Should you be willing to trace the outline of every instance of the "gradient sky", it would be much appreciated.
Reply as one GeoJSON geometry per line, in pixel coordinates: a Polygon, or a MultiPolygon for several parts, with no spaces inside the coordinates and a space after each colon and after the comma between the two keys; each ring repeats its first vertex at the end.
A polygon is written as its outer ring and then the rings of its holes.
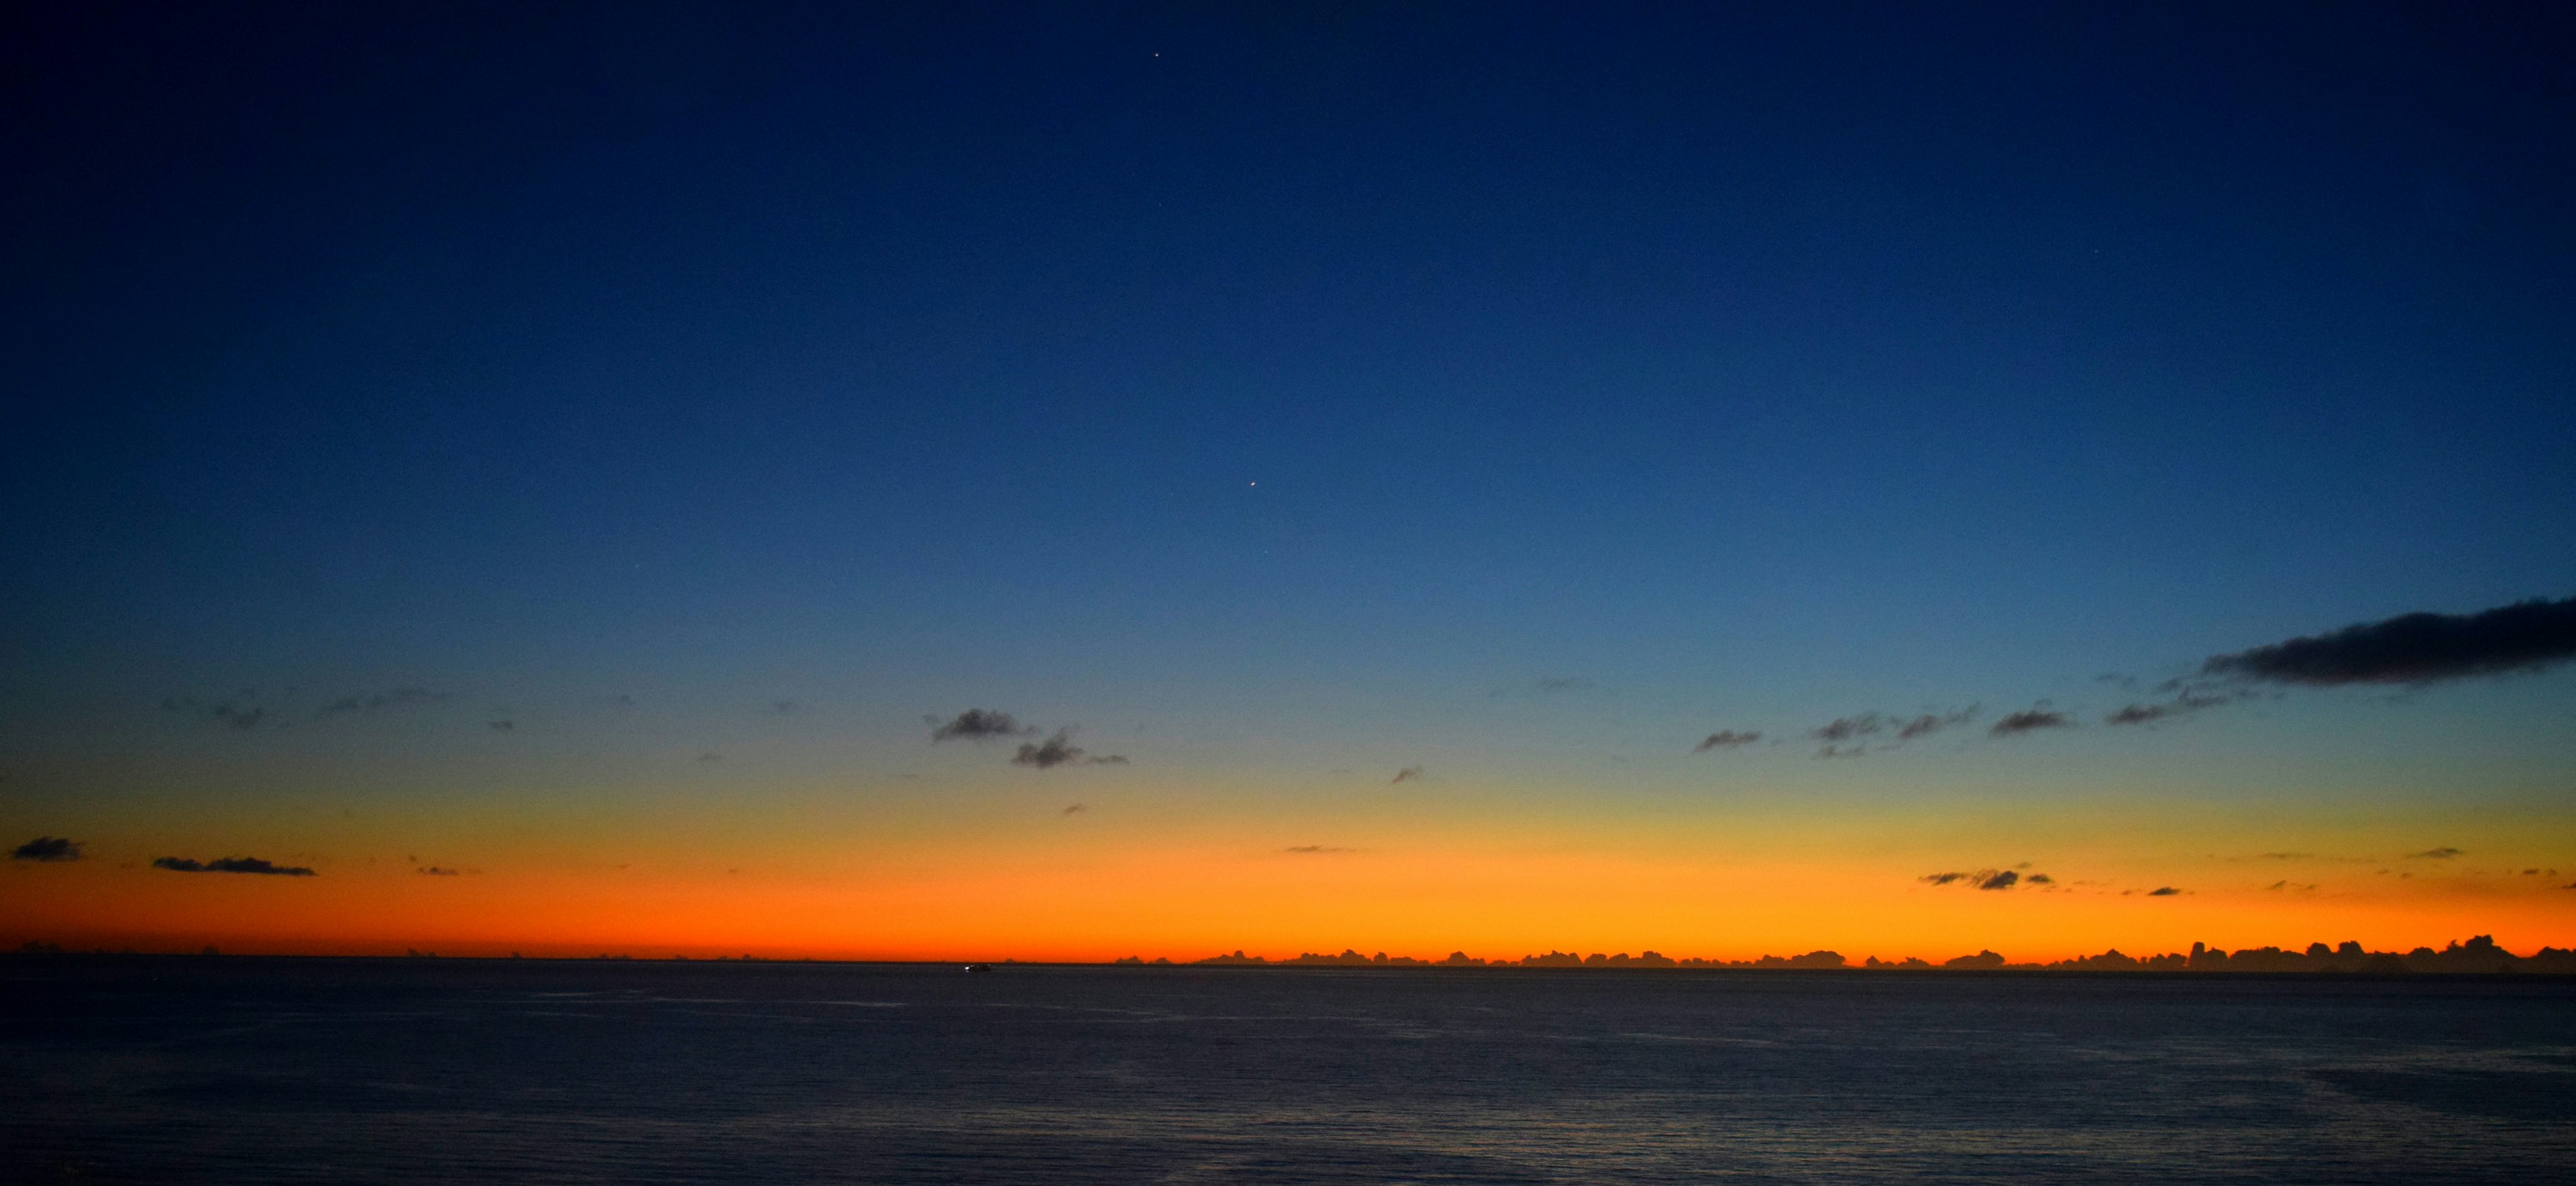
{"type": "Polygon", "coordinates": [[[2489,932],[2517,951],[2576,939],[2576,670],[2327,687],[2257,681],[2149,726],[2105,721],[2211,657],[2421,610],[2458,615],[2576,592],[2576,22],[2564,6],[929,6],[904,14],[750,5],[80,6],[12,10],[0,42],[10,234],[0,295],[0,839],[73,838],[82,858],[0,867],[0,941],[274,950],[1077,958],[1359,949],[1511,957],[1539,950],[2055,956],[2352,939],[2397,949],[2489,932]],[[1824,759],[1815,729],[1859,713],[1963,715],[1930,735],[1824,759]],[[933,743],[928,721],[1005,711],[1040,734],[933,743]],[[162,858],[257,857],[316,877],[173,873],[162,858]],[[2016,867],[2054,884],[1981,892],[1924,875],[2016,867]],[[1010,759],[1060,729],[1094,758],[1038,769],[1010,759]],[[2006,714],[2037,708],[2068,724],[1996,736],[2006,714]]]}

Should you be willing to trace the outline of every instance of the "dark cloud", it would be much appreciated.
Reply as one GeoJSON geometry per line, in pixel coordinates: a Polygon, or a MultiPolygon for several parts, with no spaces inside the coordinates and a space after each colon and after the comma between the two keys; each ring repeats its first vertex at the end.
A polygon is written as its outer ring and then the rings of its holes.
{"type": "Polygon", "coordinates": [[[345,714],[368,714],[391,708],[445,701],[446,695],[419,687],[397,687],[381,692],[358,696],[348,696],[323,705],[316,712],[315,716],[328,716],[345,714]]]}
{"type": "Polygon", "coordinates": [[[1937,886],[1947,885],[1959,881],[1971,878],[1976,875],[1962,872],[1945,872],[1922,876],[1917,880],[1937,886]]]}
{"type": "Polygon", "coordinates": [[[14,860],[45,862],[67,862],[81,859],[83,844],[66,838],[41,836],[17,847],[11,855],[14,860]]]}
{"type": "Polygon", "coordinates": [[[1826,725],[1810,731],[1810,736],[1829,745],[1835,745],[1879,733],[1885,728],[1885,720],[1878,713],[1870,712],[1833,720],[1826,725]]]}
{"type": "Polygon", "coordinates": [[[1760,731],[1722,730],[1709,735],[1694,747],[1693,753],[1703,753],[1719,749],[1733,749],[1760,741],[1764,734],[1760,731]]]}
{"type": "Polygon", "coordinates": [[[2539,669],[2576,658],[2576,597],[2559,601],[2531,600],[2463,616],[2421,612],[2212,657],[2201,668],[2208,675],[2318,686],[2365,683],[2414,684],[2539,669]]]}
{"type": "Polygon", "coordinates": [[[2043,885],[2054,884],[2054,879],[2049,875],[2042,873],[2034,873],[2025,878],[2025,885],[2043,885]]]}
{"type": "Polygon", "coordinates": [[[1579,677],[1564,676],[1560,677],[1542,677],[1536,681],[1537,688],[1543,693],[1567,693],[1589,691],[1596,686],[1593,681],[1579,677]]]}
{"type": "Polygon", "coordinates": [[[1409,766],[1399,770],[1391,780],[1391,784],[1397,784],[1426,777],[1425,767],[1417,766],[1409,766]]]}
{"type": "Polygon", "coordinates": [[[2173,896],[2178,896],[2183,892],[2177,888],[2169,886],[2163,886],[2148,892],[2146,896],[2156,897],[2173,896]]]}
{"type": "Polygon", "coordinates": [[[1979,890],[2010,890],[2020,879],[2020,874],[2010,870],[2002,870],[1993,872],[1979,878],[1975,883],[1975,888],[1979,890]]]}
{"type": "Polygon", "coordinates": [[[496,732],[513,732],[515,728],[515,721],[508,719],[496,719],[487,722],[488,728],[496,732]]]}
{"type": "Polygon", "coordinates": [[[2063,713],[2036,707],[2012,713],[1998,720],[1990,730],[1992,736],[2010,736],[2043,729],[2071,727],[2072,721],[2063,713]]]}
{"type": "MultiPolygon", "coordinates": [[[[2007,891],[2023,881],[2022,875],[2016,871],[1990,868],[1971,872],[1952,871],[1920,876],[1918,881],[1935,886],[1963,884],[1979,890],[2007,891]]],[[[2033,884],[2050,884],[2054,881],[2044,875],[2034,875],[2028,880],[2033,884]]]]}
{"type": "Polygon", "coordinates": [[[2443,846],[2420,852],[2406,854],[2406,859],[2426,859],[2447,860],[2464,854],[2464,850],[2453,847],[2443,846]]]}
{"type": "Polygon", "coordinates": [[[1072,729],[1068,727],[1059,730],[1042,742],[1020,744],[1012,760],[1013,764],[1042,769],[1071,764],[1127,764],[1127,759],[1121,755],[1091,756],[1082,748],[1071,743],[1072,729]]]}
{"type": "Polygon", "coordinates": [[[1287,847],[1279,851],[1286,854],[1317,855],[1350,853],[1356,850],[1348,848],[1314,844],[1287,847]]]}
{"type": "Polygon", "coordinates": [[[971,708],[944,722],[935,716],[926,716],[922,719],[933,727],[931,736],[934,743],[956,739],[983,741],[990,738],[1034,735],[1040,731],[1034,726],[1023,726],[1012,714],[993,710],[971,708]]]}
{"type": "Polygon", "coordinates": [[[1087,805],[1082,803],[1074,803],[1063,808],[1060,814],[1069,816],[1075,814],[1087,812],[1087,805]]]}
{"type": "Polygon", "coordinates": [[[233,700],[206,702],[187,697],[173,697],[164,700],[162,706],[165,710],[206,717],[232,729],[246,731],[255,729],[270,716],[263,706],[245,705],[233,700]]]}
{"type": "Polygon", "coordinates": [[[2244,699],[2252,693],[2243,688],[2213,689],[2203,685],[2177,680],[2160,686],[2160,690],[2174,692],[2170,699],[2159,702],[2129,704],[2105,716],[2104,723],[2111,725],[2141,725],[2171,718],[2244,699]]]}
{"type": "Polygon", "coordinates": [[[155,868],[188,873],[234,873],[308,877],[317,875],[314,870],[306,867],[279,866],[263,859],[247,857],[227,857],[205,862],[185,858],[161,857],[151,862],[155,868]]]}
{"type": "Polygon", "coordinates": [[[424,866],[416,869],[417,874],[436,877],[454,877],[460,875],[457,869],[435,866],[424,866]]]}
{"type": "Polygon", "coordinates": [[[1964,723],[1976,715],[1978,707],[1973,705],[1966,708],[1940,714],[1925,713],[1903,722],[1897,728],[1896,735],[1899,741],[1911,740],[1932,734],[1948,727],[1964,723]]]}

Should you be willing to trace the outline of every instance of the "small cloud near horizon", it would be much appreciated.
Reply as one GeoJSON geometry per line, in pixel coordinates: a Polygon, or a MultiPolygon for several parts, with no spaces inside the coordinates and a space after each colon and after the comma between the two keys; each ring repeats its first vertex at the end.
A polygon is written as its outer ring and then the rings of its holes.
{"type": "Polygon", "coordinates": [[[924,715],[924,722],[933,726],[931,740],[935,743],[953,740],[980,741],[998,737],[1031,736],[1041,732],[1036,726],[1025,726],[1010,713],[993,710],[970,708],[944,722],[934,715],[924,715]]]}
{"type": "Polygon", "coordinates": [[[2543,669],[2576,658],[2576,597],[2556,601],[2534,599],[2464,615],[2416,612],[2208,658],[2200,670],[2209,676],[2312,686],[2364,684],[2422,684],[2543,669]]]}
{"type": "Polygon", "coordinates": [[[2455,847],[2443,846],[2420,852],[2406,854],[2405,859],[2426,859],[2445,860],[2465,855],[2465,851],[2455,847]]]}
{"type": "Polygon", "coordinates": [[[1709,734],[1693,748],[1693,753],[1705,753],[1714,750],[1731,750],[1758,742],[1764,737],[1760,730],[1742,731],[1727,729],[1709,734]]]}
{"type": "Polygon", "coordinates": [[[191,859],[166,856],[154,859],[151,867],[172,871],[188,873],[225,873],[307,877],[318,876],[314,869],[305,867],[279,866],[263,859],[248,857],[227,857],[204,862],[191,859]]]}
{"type": "Polygon", "coordinates": [[[2045,729],[2073,727],[2073,723],[2066,714],[2038,707],[2008,714],[1996,722],[1989,730],[1990,736],[2000,737],[2017,735],[2045,729]]]}
{"type": "Polygon", "coordinates": [[[1073,803],[1062,809],[1060,814],[1068,816],[1089,811],[1087,805],[1083,803],[1073,803]]]}
{"type": "Polygon", "coordinates": [[[1011,760],[1013,764],[1040,769],[1048,769],[1063,765],[1127,764],[1128,760],[1122,755],[1091,756],[1087,751],[1071,742],[1073,728],[1069,726],[1060,729],[1042,742],[1022,743],[1011,760]]]}
{"type": "Polygon", "coordinates": [[[1951,871],[1921,876],[1915,880],[1937,887],[1958,884],[1985,891],[2003,891],[2012,889],[2018,884],[2043,885],[2054,884],[2054,879],[2045,874],[2031,874],[2025,882],[2023,875],[2014,870],[1989,868],[1973,872],[1951,871]]]}
{"type": "Polygon", "coordinates": [[[1972,705],[1964,708],[1938,714],[1930,713],[1921,714],[1900,724],[1896,733],[1898,741],[1913,740],[1971,720],[1979,710],[1979,706],[1972,705]]]}
{"type": "Polygon", "coordinates": [[[346,696],[320,706],[314,714],[318,717],[351,714],[370,714],[388,709],[420,704],[443,702],[447,695],[422,687],[408,686],[393,688],[371,694],[346,696]]]}
{"type": "Polygon", "coordinates": [[[12,854],[13,860],[53,863],[75,861],[83,857],[83,845],[79,842],[64,838],[41,836],[17,847],[12,854]]]}
{"type": "Polygon", "coordinates": [[[460,875],[457,869],[438,866],[424,866],[416,869],[417,874],[436,877],[455,877],[460,875]]]}
{"type": "Polygon", "coordinates": [[[1284,854],[1314,855],[1341,854],[1355,852],[1355,849],[1317,844],[1309,844],[1284,848],[1278,851],[1284,854]]]}
{"type": "Polygon", "coordinates": [[[2176,887],[2163,886],[2147,892],[2145,896],[2154,897],[2180,896],[2184,892],[2176,887]]]}
{"type": "Polygon", "coordinates": [[[1390,781],[1391,784],[1398,784],[1427,777],[1425,768],[1417,765],[1405,767],[1399,770],[1390,781]]]}
{"type": "Polygon", "coordinates": [[[251,695],[246,693],[241,697],[212,702],[200,701],[192,697],[171,697],[164,700],[161,706],[164,710],[205,717],[234,730],[249,731],[258,728],[270,715],[264,706],[252,705],[244,706],[240,701],[251,695]]]}

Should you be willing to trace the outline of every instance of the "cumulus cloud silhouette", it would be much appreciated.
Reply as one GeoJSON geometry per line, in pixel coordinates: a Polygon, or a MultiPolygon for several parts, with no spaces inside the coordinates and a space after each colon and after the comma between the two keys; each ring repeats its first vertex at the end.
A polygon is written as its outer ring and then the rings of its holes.
{"type": "Polygon", "coordinates": [[[2169,886],[2163,886],[2148,892],[2145,896],[2157,897],[2178,896],[2183,892],[2177,888],[2169,886]]]}
{"type": "Polygon", "coordinates": [[[2008,714],[1996,722],[1989,731],[1992,736],[2011,736],[2043,729],[2071,727],[2072,721],[2063,713],[2036,707],[2008,714]]]}
{"type": "Polygon", "coordinates": [[[1127,759],[1120,755],[1090,756],[1087,751],[1071,743],[1072,727],[1059,730],[1041,742],[1020,744],[1012,760],[1013,764],[1045,769],[1072,764],[1127,764],[1127,759]]]}
{"type": "Polygon", "coordinates": [[[309,877],[318,875],[312,868],[276,865],[264,859],[245,857],[226,857],[204,862],[191,859],[164,856],[153,860],[152,866],[160,869],[189,873],[230,873],[309,877]]]}
{"type": "Polygon", "coordinates": [[[81,859],[83,844],[69,839],[46,836],[40,836],[13,849],[12,860],[43,862],[67,862],[81,859]]]}
{"type": "Polygon", "coordinates": [[[1392,785],[1426,777],[1425,768],[1420,766],[1409,766],[1399,770],[1390,781],[1392,785]]]}
{"type": "Polygon", "coordinates": [[[2317,686],[2356,684],[2416,684],[2540,669],[2576,658],[2576,597],[2558,601],[2535,599],[2465,615],[2417,612],[2209,658],[2201,669],[2208,675],[2317,686]]]}
{"type": "Polygon", "coordinates": [[[934,743],[957,739],[981,741],[991,738],[1036,735],[1040,730],[1033,726],[1024,726],[1010,713],[993,710],[970,708],[943,723],[937,716],[925,716],[923,721],[933,726],[931,737],[934,743]]]}
{"type": "Polygon", "coordinates": [[[2009,870],[1993,871],[1981,877],[1974,883],[1977,890],[2010,890],[2020,879],[2019,873],[2009,870]]]}
{"type": "MultiPolygon", "coordinates": [[[[1992,891],[2009,890],[2024,882],[2023,876],[2015,870],[1988,868],[1972,872],[1948,871],[1918,877],[1918,881],[1937,887],[1958,884],[1979,890],[1992,891]]],[[[2053,884],[2053,879],[2044,874],[2033,874],[2027,880],[2028,884],[2053,884]]]]}
{"type": "Polygon", "coordinates": [[[1734,749],[1760,741],[1764,734],[1760,731],[1738,731],[1729,729],[1710,734],[1694,747],[1693,753],[1705,753],[1713,750],[1734,749]]]}

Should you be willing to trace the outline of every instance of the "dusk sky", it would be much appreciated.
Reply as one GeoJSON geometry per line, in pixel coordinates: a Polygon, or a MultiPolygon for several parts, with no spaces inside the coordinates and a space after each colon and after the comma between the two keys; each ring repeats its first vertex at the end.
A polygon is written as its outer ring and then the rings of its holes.
{"type": "Polygon", "coordinates": [[[81,6],[13,9],[0,43],[8,243],[0,292],[0,841],[0,941],[180,950],[1072,959],[1325,951],[1512,957],[1544,951],[2039,957],[2351,940],[2394,950],[2488,933],[2517,952],[2576,940],[2576,23],[2565,5],[929,6],[899,16],[768,5],[81,6]]]}

